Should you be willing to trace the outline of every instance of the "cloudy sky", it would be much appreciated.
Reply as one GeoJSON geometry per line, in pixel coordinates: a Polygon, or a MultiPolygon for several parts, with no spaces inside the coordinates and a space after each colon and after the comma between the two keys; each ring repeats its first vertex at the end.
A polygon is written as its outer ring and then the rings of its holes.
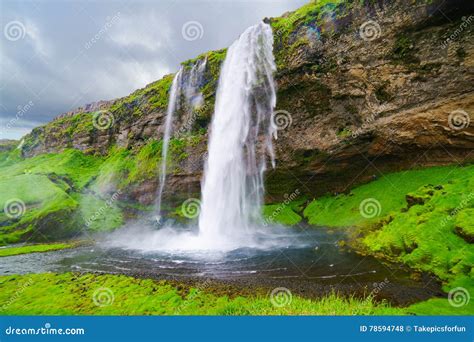
{"type": "Polygon", "coordinates": [[[256,23],[266,16],[278,16],[285,12],[299,7],[308,0],[207,0],[85,1],[47,0],[25,1],[1,0],[0,16],[2,31],[0,51],[0,138],[19,138],[34,127],[47,122],[59,114],[94,101],[112,99],[126,95],[165,75],[176,71],[181,61],[192,58],[205,51],[229,46],[245,28],[256,23]]]}

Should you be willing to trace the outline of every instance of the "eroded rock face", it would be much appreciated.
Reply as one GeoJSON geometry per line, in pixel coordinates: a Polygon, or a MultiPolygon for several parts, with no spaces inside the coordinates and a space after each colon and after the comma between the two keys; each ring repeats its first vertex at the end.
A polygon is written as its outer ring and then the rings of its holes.
{"type": "MultiPolygon", "coordinates": [[[[349,4],[334,6],[319,16],[311,12],[304,17],[291,23],[291,31],[285,36],[276,31],[274,48],[278,66],[276,78],[278,90],[277,110],[284,120],[275,145],[278,166],[267,174],[268,202],[278,201],[296,189],[309,197],[331,192],[342,192],[357,184],[389,172],[424,166],[472,162],[474,158],[474,20],[473,3],[451,0],[414,3],[410,1],[383,2],[363,5],[349,4]]],[[[151,87],[132,99],[122,99],[103,104],[101,108],[114,114],[114,123],[110,128],[99,130],[89,126],[85,129],[75,129],[68,135],[62,134],[71,127],[71,121],[53,122],[32,132],[23,150],[25,156],[61,150],[69,146],[82,150],[106,154],[112,145],[135,149],[151,138],[162,139],[166,105],[151,106],[149,101],[160,92],[151,87]]],[[[168,177],[169,184],[165,190],[165,197],[177,197],[199,193],[207,133],[200,144],[187,148],[187,157],[177,171],[168,177]]],[[[204,108],[198,119],[183,114],[176,119],[174,131],[192,131],[206,129],[212,113],[219,60],[208,65],[204,108]]],[[[153,203],[157,185],[155,178],[128,187],[128,199],[146,203],[153,203]]],[[[93,113],[86,113],[79,120],[92,120],[93,113]]],[[[268,19],[272,25],[279,19],[268,19]]]]}
{"type": "MultiPolygon", "coordinates": [[[[465,27],[455,40],[443,47],[444,37],[452,35],[469,17],[460,18],[473,10],[458,11],[460,3],[452,2],[448,5],[451,22],[441,20],[437,11],[439,4],[412,6],[403,1],[371,9],[361,8],[332,22],[337,33],[319,40],[306,36],[310,43],[301,45],[293,58],[288,56],[288,69],[280,70],[278,79],[279,93],[278,109],[288,111],[292,119],[291,126],[279,132],[277,145],[278,168],[268,175],[269,200],[279,200],[282,193],[292,193],[296,187],[305,194],[318,195],[328,192],[342,192],[359,183],[367,181],[384,173],[416,167],[469,162],[473,160],[474,138],[473,114],[474,110],[474,45],[472,25],[465,27]],[[377,23],[377,38],[373,40],[361,39],[358,29],[370,19],[377,23]],[[462,121],[461,128],[454,123],[456,117],[462,121]]],[[[300,37],[312,27],[302,26],[293,36],[300,37]]]]}

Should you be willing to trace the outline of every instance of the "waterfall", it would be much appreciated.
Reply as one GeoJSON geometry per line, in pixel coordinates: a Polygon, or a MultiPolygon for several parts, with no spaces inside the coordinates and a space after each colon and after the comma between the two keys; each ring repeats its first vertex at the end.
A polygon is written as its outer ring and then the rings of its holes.
{"type": "MultiPolygon", "coordinates": [[[[172,135],[173,125],[173,119],[176,112],[181,109],[193,112],[197,108],[201,106],[203,102],[203,98],[199,88],[203,79],[203,75],[207,62],[207,58],[196,62],[189,70],[183,65],[174,77],[170,91],[165,124],[165,129],[163,138],[161,166],[159,176],[159,185],[156,204],[156,211],[158,215],[157,220],[159,220],[161,216],[162,197],[166,181],[167,165],[169,147],[169,143],[172,135]]],[[[191,127],[184,127],[187,130],[191,127]]]]}
{"type": "Polygon", "coordinates": [[[276,69],[273,54],[273,37],[271,27],[262,22],[247,29],[230,47],[221,70],[215,105],[215,110],[211,125],[208,152],[208,159],[205,167],[199,225],[200,236],[207,241],[215,241],[221,238],[235,241],[251,234],[252,228],[261,221],[261,209],[264,191],[263,177],[268,155],[273,163],[272,136],[275,128],[271,123],[274,108],[276,104],[276,97],[273,74],[276,69]]]}

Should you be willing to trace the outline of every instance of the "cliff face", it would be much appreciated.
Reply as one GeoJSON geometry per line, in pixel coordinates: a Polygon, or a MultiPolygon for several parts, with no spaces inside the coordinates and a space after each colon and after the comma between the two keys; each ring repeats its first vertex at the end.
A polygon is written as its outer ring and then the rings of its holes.
{"type": "MultiPolygon", "coordinates": [[[[283,196],[298,189],[303,194],[313,196],[329,192],[340,192],[385,172],[415,167],[467,162],[474,161],[474,125],[471,120],[474,109],[474,73],[473,4],[460,1],[370,1],[351,3],[344,1],[325,1],[309,4],[297,11],[278,18],[266,19],[274,29],[274,51],[278,68],[276,78],[278,90],[276,125],[280,128],[275,142],[277,167],[267,174],[268,202],[279,201],[283,196]]],[[[163,136],[168,94],[173,75],[168,76],[124,98],[83,109],[58,118],[45,126],[37,128],[24,139],[22,155],[28,157],[47,152],[58,152],[70,147],[92,154],[111,156],[119,149],[137,157],[154,141],[160,141],[163,136]]],[[[225,50],[207,53],[183,64],[187,69],[199,60],[207,58],[207,65],[200,89],[204,97],[204,105],[196,111],[182,110],[177,116],[174,126],[174,164],[171,168],[165,195],[177,198],[199,193],[203,162],[207,144],[207,128],[212,116],[219,69],[225,57],[225,50]]],[[[146,204],[153,203],[157,186],[157,168],[151,167],[122,186],[125,199],[146,204]]],[[[150,156],[147,160],[157,162],[159,157],[150,156]]],[[[124,168],[127,177],[134,173],[124,168]]]]}

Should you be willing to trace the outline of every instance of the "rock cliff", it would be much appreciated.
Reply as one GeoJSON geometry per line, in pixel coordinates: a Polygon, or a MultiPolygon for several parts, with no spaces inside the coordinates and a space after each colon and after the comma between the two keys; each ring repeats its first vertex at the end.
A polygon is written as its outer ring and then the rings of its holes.
{"type": "MultiPolygon", "coordinates": [[[[274,31],[274,51],[278,68],[277,76],[278,100],[275,121],[279,129],[275,143],[277,167],[267,174],[268,203],[278,201],[296,189],[307,196],[315,196],[329,192],[341,192],[386,172],[425,166],[473,162],[474,126],[471,119],[474,112],[474,4],[463,1],[435,1],[326,1],[312,2],[298,10],[278,18],[267,18],[274,31]]],[[[22,153],[25,158],[48,152],[59,152],[66,148],[78,149],[87,153],[111,157],[117,150],[127,151],[131,160],[153,141],[159,142],[163,135],[168,95],[173,75],[167,76],[123,98],[80,109],[59,117],[47,125],[35,129],[23,140],[22,153]]],[[[225,50],[206,53],[182,64],[187,68],[205,57],[208,62],[200,89],[206,101],[198,111],[181,111],[174,125],[175,155],[166,190],[168,196],[178,197],[182,194],[198,194],[207,142],[207,128],[212,115],[220,66],[225,57],[225,50]]],[[[153,203],[157,185],[157,170],[151,166],[148,170],[122,186],[125,199],[146,204],[153,203]]],[[[158,163],[159,156],[147,156],[158,163]]],[[[123,168],[124,175],[130,176],[131,171],[123,168]]]]}

